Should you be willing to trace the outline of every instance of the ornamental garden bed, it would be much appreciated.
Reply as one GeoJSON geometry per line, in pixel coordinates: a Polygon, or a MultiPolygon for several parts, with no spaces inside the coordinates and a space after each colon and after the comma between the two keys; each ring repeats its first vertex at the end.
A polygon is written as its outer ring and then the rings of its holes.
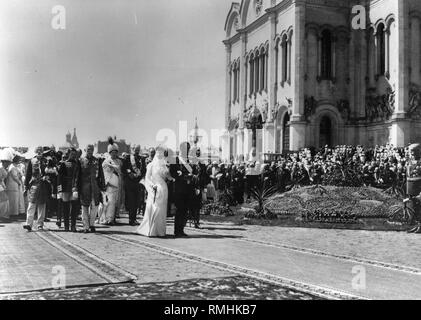
{"type": "Polygon", "coordinates": [[[266,201],[264,210],[259,213],[257,202],[252,202],[242,206],[233,207],[221,206],[225,209],[219,211],[217,204],[211,205],[213,212],[207,211],[207,215],[202,215],[203,220],[215,222],[231,222],[235,224],[247,224],[272,226],[341,229],[400,231],[407,230],[409,225],[403,221],[391,221],[390,217],[395,209],[402,206],[402,200],[386,193],[379,189],[368,187],[333,187],[327,186],[320,188],[309,186],[295,189],[289,192],[272,196],[266,201]]]}

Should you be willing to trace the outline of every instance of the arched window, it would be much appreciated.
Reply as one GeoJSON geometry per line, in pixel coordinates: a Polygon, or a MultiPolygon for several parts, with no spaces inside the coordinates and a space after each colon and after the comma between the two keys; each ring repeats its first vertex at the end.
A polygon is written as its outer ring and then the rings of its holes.
{"type": "Polygon", "coordinates": [[[322,49],[321,56],[321,77],[324,79],[330,79],[332,76],[332,35],[330,31],[326,29],[322,32],[321,45],[322,49]]]}
{"type": "Polygon", "coordinates": [[[234,63],[233,70],[233,100],[234,104],[236,100],[237,86],[237,79],[236,70],[236,66],[234,63]]]}
{"type": "Polygon", "coordinates": [[[250,57],[249,64],[250,75],[249,79],[250,83],[250,89],[249,87],[250,94],[253,94],[254,92],[254,57],[253,53],[250,57]]]}
{"type": "Polygon", "coordinates": [[[264,89],[267,93],[268,89],[268,71],[269,59],[268,55],[269,57],[268,49],[265,54],[266,63],[265,66],[265,79],[264,84],[265,82],[264,89]]]}
{"type": "Polygon", "coordinates": [[[239,102],[240,94],[240,62],[238,62],[237,69],[237,99],[239,102]]]}
{"type": "Polygon", "coordinates": [[[385,32],[385,28],[384,24],[381,23],[377,28],[377,47],[378,67],[378,74],[381,75],[385,75],[386,71],[386,49],[385,32]]]}
{"type": "Polygon", "coordinates": [[[288,79],[288,67],[289,69],[288,63],[289,57],[288,42],[286,37],[284,37],[282,45],[282,82],[286,82],[288,79]]]}
{"type": "Polygon", "coordinates": [[[261,91],[265,89],[265,82],[266,64],[266,54],[264,50],[260,53],[261,64],[260,65],[260,86],[259,91],[261,91]]]}
{"type": "Polygon", "coordinates": [[[259,91],[260,79],[260,69],[259,67],[260,57],[257,53],[255,57],[255,84],[254,91],[255,93],[259,91]]]}

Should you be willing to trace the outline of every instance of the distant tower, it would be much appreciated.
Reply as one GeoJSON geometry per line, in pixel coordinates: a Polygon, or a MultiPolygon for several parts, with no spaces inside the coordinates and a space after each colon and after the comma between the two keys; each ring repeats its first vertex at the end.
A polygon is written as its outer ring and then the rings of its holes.
{"type": "Polygon", "coordinates": [[[71,142],[72,146],[78,149],[79,147],[79,145],[76,133],[76,128],[74,128],[74,131],[73,136],[71,142]]]}
{"type": "Polygon", "coordinates": [[[195,121],[194,134],[191,138],[192,144],[193,142],[194,147],[197,147],[197,145],[200,141],[202,137],[200,136],[199,135],[199,129],[197,121],[197,117],[196,116],[195,121]]]}

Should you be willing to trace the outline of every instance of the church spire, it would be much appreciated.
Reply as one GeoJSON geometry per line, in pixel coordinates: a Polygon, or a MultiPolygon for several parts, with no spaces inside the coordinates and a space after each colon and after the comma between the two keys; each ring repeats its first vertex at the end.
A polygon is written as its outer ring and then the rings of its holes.
{"type": "Polygon", "coordinates": [[[71,142],[73,146],[73,147],[78,148],[79,148],[79,145],[76,133],[76,128],[74,128],[74,131],[73,136],[71,142]]]}

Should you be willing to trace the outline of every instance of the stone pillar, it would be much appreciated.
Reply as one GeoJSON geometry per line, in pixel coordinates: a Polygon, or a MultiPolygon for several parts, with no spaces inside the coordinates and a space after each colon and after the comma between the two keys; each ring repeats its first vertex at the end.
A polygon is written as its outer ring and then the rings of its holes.
{"type": "Polygon", "coordinates": [[[390,78],[390,31],[388,28],[385,32],[385,74],[387,78],[390,78]]]}
{"type": "Polygon", "coordinates": [[[290,124],[291,131],[290,132],[290,150],[295,151],[305,147],[306,122],[304,118],[304,102],[305,84],[304,80],[305,66],[305,43],[305,2],[297,1],[295,3],[295,29],[293,33],[292,45],[294,49],[293,54],[295,58],[295,63],[293,64],[292,77],[292,84],[294,91],[292,114],[290,124]]]}
{"type": "Polygon", "coordinates": [[[421,40],[420,28],[421,28],[420,24],[420,20],[415,17],[411,19],[411,51],[410,49],[411,55],[411,82],[421,86],[420,76],[421,66],[420,68],[421,47],[420,38],[421,40]]]}
{"type": "Polygon", "coordinates": [[[275,38],[276,36],[276,13],[272,12],[269,16],[270,28],[269,48],[268,75],[268,99],[269,105],[268,120],[273,122],[271,109],[272,110],[275,108],[276,102],[277,85],[276,80],[276,54],[277,54],[275,38]]]}
{"type": "Polygon", "coordinates": [[[247,96],[247,69],[248,71],[246,58],[247,42],[247,35],[243,32],[241,35],[241,45],[242,45],[240,61],[240,98],[239,96],[240,102],[240,116],[239,127],[242,128],[244,127],[244,114],[243,110],[246,108],[247,96]]]}
{"type": "Polygon", "coordinates": [[[356,32],[351,32],[349,43],[349,58],[348,65],[350,82],[349,85],[349,94],[350,104],[352,115],[350,116],[356,117],[358,113],[358,106],[355,91],[356,80],[355,76],[355,72],[356,58],[357,60],[355,47],[356,45],[356,32]]]}
{"type": "Polygon", "coordinates": [[[367,42],[364,34],[360,33],[358,36],[358,44],[360,47],[359,51],[360,55],[359,59],[360,63],[355,64],[359,66],[359,71],[357,74],[357,83],[354,85],[357,89],[357,99],[356,99],[358,107],[358,117],[365,117],[366,113],[365,109],[366,105],[367,84],[366,80],[367,74],[367,69],[366,69],[368,57],[367,56],[367,42]]]}
{"type": "Polygon", "coordinates": [[[237,147],[236,153],[239,158],[242,155],[244,155],[244,132],[242,129],[238,129],[236,133],[237,147]]]}
{"type": "Polygon", "coordinates": [[[376,55],[375,48],[375,42],[374,38],[373,31],[372,29],[369,29],[366,34],[367,40],[367,44],[368,48],[367,52],[368,58],[368,64],[367,68],[368,72],[368,83],[370,88],[374,88],[376,86],[375,82],[376,64],[375,53],[376,55]]]}
{"type": "Polygon", "coordinates": [[[396,106],[395,113],[398,115],[404,115],[407,107],[408,107],[409,93],[408,89],[409,87],[409,47],[410,43],[409,32],[409,18],[408,5],[407,1],[399,1],[399,15],[397,23],[398,23],[398,34],[399,42],[393,45],[399,46],[399,60],[398,64],[399,76],[399,81],[396,100],[397,105],[396,106]]]}
{"type": "Polygon", "coordinates": [[[322,68],[322,40],[320,35],[317,35],[317,61],[318,65],[317,72],[317,78],[321,78],[322,68]]]}
{"type": "Polygon", "coordinates": [[[231,79],[230,74],[231,54],[231,44],[227,43],[225,43],[226,55],[226,89],[225,110],[225,128],[228,129],[230,120],[231,112],[231,79]]]}
{"type": "Polygon", "coordinates": [[[221,156],[223,161],[229,161],[230,159],[230,136],[228,131],[226,131],[221,137],[221,144],[222,152],[221,156]]]}
{"type": "Polygon", "coordinates": [[[336,78],[336,59],[337,37],[335,36],[333,36],[332,41],[332,72],[332,77],[334,80],[335,82],[336,78]]]}
{"type": "Polygon", "coordinates": [[[246,129],[245,127],[244,132],[244,142],[243,147],[244,145],[243,153],[246,161],[248,161],[249,156],[252,148],[252,130],[246,129]]]}
{"type": "Polygon", "coordinates": [[[269,152],[273,153],[276,153],[276,149],[275,140],[274,130],[275,128],[274,123],[267,123],[265,127],[265,149],[264,147],[265,152],[271,151],[269,152]]]}
{"type": "Polygon", "coordinates": [[[406,113],[409,102],[409,85],[410,81],[409,72],[410,67],[409,62],[410,39],[409,32],[409,5],[407,1],[398,1],[398,17],[397,21],[398,37],[399,41],[393,46],[398,46],[399,56],[398,66],[399,74],[398,83],[395,94],[395,112],[392,117],[391,134],[391,142],[398,147],[403,147],[410,142],[410,123],[406,118],[406,113]]]}
{"type": "MultiPolygon", "coordinates": [[[[286,82],[289,84],[293,83],[292,82],[292,75],[291,77],[292,69],[292,38],[290,37],[286,45],[287,45],[287,75],[286,82]]],[[[295,57],[296,59],[298,58],[296,57],[295,57]]]]}

